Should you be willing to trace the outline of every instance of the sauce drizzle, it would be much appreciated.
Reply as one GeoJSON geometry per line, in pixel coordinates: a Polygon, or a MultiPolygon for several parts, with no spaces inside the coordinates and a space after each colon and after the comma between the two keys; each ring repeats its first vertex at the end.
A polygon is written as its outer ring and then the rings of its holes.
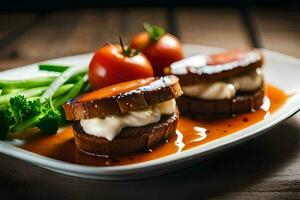
{"type": "Polygon", "coordinates": [[[81,96],[76,99],[79,102],[92,101],[92,100],[104,98],[113,96],[118,95],[127,91],[134,90],[143,86],[148,85],[152,82],[156,81],[155,80],[155,78],[151,77],[149,78],[143,79],[139,79],[125,82],[116,84],[114,85],[105,87],[86,94],[81,95],[81,96]]]}
{"type": "Polygon", "coordinates": [[[109,166],[124,165],[148,161],[169,155],[181,152],[231,134],[250,126],[264,119],[274,112],[284,104],[288,97],[283,91],[271,85],[266,85],[266,96],[264,100],[264,105],[258,110],[249,113],[239,114],[231,118],[208,121],[193,120],[181,116],[178,125],[178,129],[175,136],[170,139],[164,144],[156,147],[146,152],[142,152],[127,156],[110,158],[106,157],[98,157],[87,155],[76,148],[73,136],[72,127],[68,126],[59,133],[55,135],[49,136],[34,134],[30,135],[26,138],[22,138],[25,142],[22,148],[29,151],[52,158],[68,162],[86,165],[97,166],[109,166]]]}

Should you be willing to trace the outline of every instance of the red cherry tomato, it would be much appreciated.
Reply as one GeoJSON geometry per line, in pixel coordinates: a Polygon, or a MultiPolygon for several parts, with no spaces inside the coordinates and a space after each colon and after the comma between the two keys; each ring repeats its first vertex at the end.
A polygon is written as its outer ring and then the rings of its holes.
{"type": "Polygon", "coordinates": [[[141,53],[134,55],[125,56],[122,49],[120,45],[115,45],[109,44],[100,48],[95,54],[90,63],[89,68],[88,77],[89,75],[89,82],[93,89],[97,89],[118,83],[137,79],[149,77],[153,76],[153,70],[151,65],[147,58],[141,53]]]}
{"type": "Polygon", "coordinates": [[[170,34],[164,34],[155,41],[151,40],[151,38],[148,32],[141,32],[134,37],[131,44],[132,48],[139,50],[146,55],[153,67],[155,76],[161,76],[165,73],[163,73],[163,69],[170,66],[170,64],[176,61],[180,60],[184,58],[183,50],[179,41],[176,37],[170,34]]]}

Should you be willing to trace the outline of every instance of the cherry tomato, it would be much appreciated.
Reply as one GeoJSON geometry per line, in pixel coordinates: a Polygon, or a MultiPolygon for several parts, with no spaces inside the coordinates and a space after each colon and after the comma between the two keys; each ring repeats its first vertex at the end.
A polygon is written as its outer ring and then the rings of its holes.
{"type": "Polygon", "coordinates": [[[136,35],[133,39],[131,44],[132,48],[139,50],[146,55],[153,67],[155,76],[160,76],[164,74],[163,69],[170,66],[170,64],[176,61],[183,59],[184,56],[182,47],[178,39],[174,36],[161,30],[158,34],[157,31],[158,27],[151,26],[146,32],[142,32],[136,35]],[[153,38],[153,34],[155,34],[154,36],[153,38]]]}
{"type": "Polygon", "coordinates": [[[149,77],[153,76],[153,70],[151,65],[147,58],[141,53],[124,55],[124,49],[122,49],[120,45],[115,45],[109,44],[102,47],[96,52],[89,65],[89,70],[88,74],[89,78],[89,82],[93,89],[97,89],[118,83],[137,79],[149,77]]]}

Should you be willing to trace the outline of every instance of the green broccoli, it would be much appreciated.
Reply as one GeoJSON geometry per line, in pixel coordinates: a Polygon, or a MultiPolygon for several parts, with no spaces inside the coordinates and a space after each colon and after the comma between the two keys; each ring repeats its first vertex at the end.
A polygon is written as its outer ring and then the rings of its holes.
{"type": "Polygon", "coordinates": [[[25,97],[21,95],[17,95],[15,96],[9,100],[9,105],[5,106],[0,112],[0,120],[1,124],[0,137],[2,139],[4,139],[14,126],[30,116],[37,113],[37,109],[34,105],[34,101],[27,101],[25,97]]]}
{"type": "Polygon", "coordinates": [[[29,101],[25,98],[26,97],[21,95],[17,95],[12,98],[11,98],[9,102],[10,106],[10,110],[11,109],[13,113],[18,114],[18,117],[19,115],[21,120],[23,116],[29,116],[35,114],[37,114],[38,110],[37,106],[37,101],[29,101]]]}
{"type": "Polygon", "coordinates": [[[41,65],[39,70],[45,70],[50,71],[61,72],[60,76],[50,77],[41,77],[23,80],[0,80],[0,92],[4,92],[0,96],[0,122],[1,126],[0,131],[0,140],[7,139],[10,133],[21,132],[31,128],[36,127],[46,134],[52,134],[56,133],[60,125],[65,122],[65,118],[62,106],[66,101],[79,95],[82,91],[82,89],[87,82],[87,67],[72,66],[74,67],[58,65],[41,65]]]}
{"type": "Polygon", "coordinates": [[[0,122],[2,126],[0,132],[0,139],[6,139],[9,132],[19,132],[24,131],[30,128],[37,127],[45,134],[53,134],[57,132],[59,125],[62,120],[62,116],[60,112],[53,106],[51,100],[47,99],[45,103],[40,103],[39,100],[35,100],[31,101],[26,99],[23,95],[18,95],[11,98],[8,105],[7,105],[6,109],[0,111],[0,122]]]}
{"type": "Polygon", "coordinates": [[[3,140],[7,138],[8,133],[9,133],[11,128],[11,124],[13,124],[12,120],[13,118],[11,112],[7,109],[5,110],[1,110],[0,113],[0,122],[1,126],[0,133],[0,140],[3,140]]]}
{"type": "Polygon", "coordinates": [[[48,134],[52,134],[56,133],[59,127],[59,125],[62,119],[61,118],[61,114],[52,104],[51,100],[47,99],[45,103],[41,103],[38,101],[34,101],[36,102],[32,103],[34,110],[35,108],[38,112],[34,115],[29,116],[27,119],[16,125],[14,126],[15,127],[11,130],[15,132],[20,132],[26,130],[30,128],[37,127],[44,133],[48,134]]]}
{"type": "Polygon", "coordinates": [[[50,110],[40,118],[38,123],[37,126],[42,132],[49,135],[54,134],[58,131],[59,125],[62,119],[61,118],[61,113],[57,110],[50,110]]]}

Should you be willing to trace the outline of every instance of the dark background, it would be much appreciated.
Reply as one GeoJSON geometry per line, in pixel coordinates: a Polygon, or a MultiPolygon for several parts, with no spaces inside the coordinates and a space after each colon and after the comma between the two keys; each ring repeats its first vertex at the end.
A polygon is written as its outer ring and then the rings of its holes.
{"type": "Polygon", "coordinates": [[[168,7],[183,6],[230,6],[234,7],[247,6],[272,6],[274,7],[279,6],[283,6],[300,5],[300,2],[296,0],[284,0],[286,1],[278,0],[104,0],[58,0],[28,0],[24,1],[20,0],[2,0],[0,9],[5,11],[10,10],[30,10],[45,11],[55,9],[78,8],[91,8],[109,6],[164,6],[168,7]]]}

